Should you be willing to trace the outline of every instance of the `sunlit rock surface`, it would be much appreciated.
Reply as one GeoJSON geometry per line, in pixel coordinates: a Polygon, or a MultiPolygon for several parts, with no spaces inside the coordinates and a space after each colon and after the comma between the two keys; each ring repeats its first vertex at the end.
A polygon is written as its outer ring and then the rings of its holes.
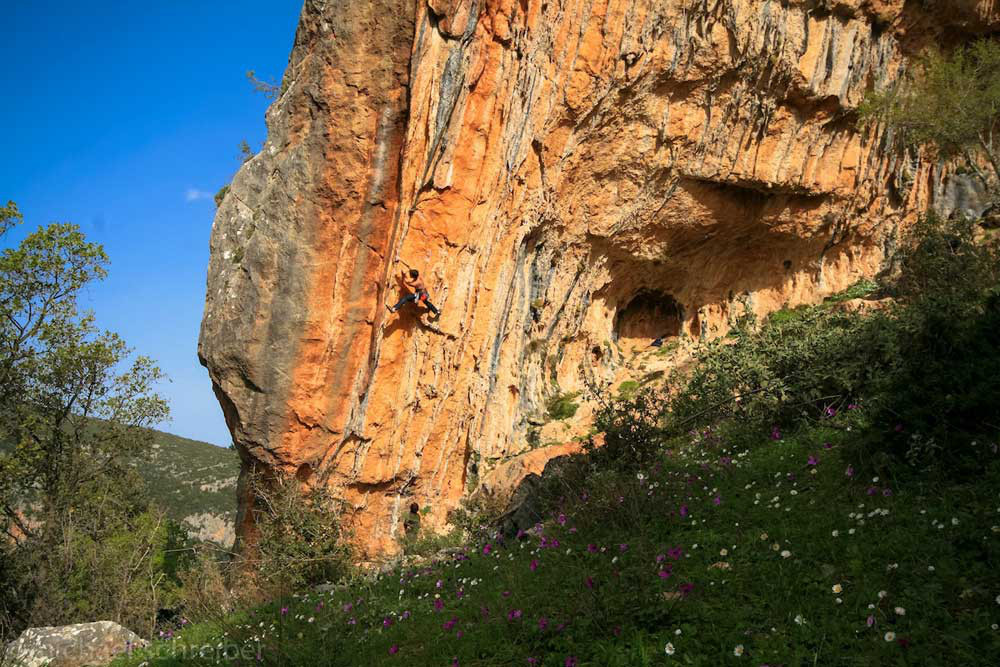
{"type": "MultiPolygon", "coordinates": [[[[355,3],[309,0],[305,5],[280,95],[267,114],[269,137],[262,151],[239,171],[216,216],[199,353],[208,368],[242,458],[244,470],[281,471],[332,489],[349,504],[344,519],[366,557],[393,550],[411,501],[430,509],[424,525],[441,527],[463,495],[485,480],[510,484],[571,448],[572,427],[544,425],[549,397],[620,382],[631,353],[659,335],[681,342],[722,334],[731,315],[812,302],[876,273],[902,228],[946,190],[953,206],[959,198],[940,165],[900,150],[881,127],[858,131],[855,110],[867,89],[892,83],[923,45],[997,27],[993,2],[670,0],[376,0],[355,3]],[[404,294],[396,276],[408,267],[419,267],[443,316],[436,320],[412,303],[393,316],[384,308],[404,294]]],[[[237,531],[246,538],[254,534],[244,482],[237,531]]],[[[584,394],[577,422],[593,412],[584,394]]]]}

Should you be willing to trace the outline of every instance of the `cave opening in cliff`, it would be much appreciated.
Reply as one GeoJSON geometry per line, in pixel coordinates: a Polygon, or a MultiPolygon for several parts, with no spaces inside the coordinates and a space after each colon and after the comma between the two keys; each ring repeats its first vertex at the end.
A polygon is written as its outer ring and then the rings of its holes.
{"type": "Polygon", "coordinates": [[[657,338],[677,337],[681,332],[682,309],[673,296],[658,290],[642,290],[633,296],[624,308],[618,310],[614,319],[613,337],[618,343],[644,347],[657,338]]]}

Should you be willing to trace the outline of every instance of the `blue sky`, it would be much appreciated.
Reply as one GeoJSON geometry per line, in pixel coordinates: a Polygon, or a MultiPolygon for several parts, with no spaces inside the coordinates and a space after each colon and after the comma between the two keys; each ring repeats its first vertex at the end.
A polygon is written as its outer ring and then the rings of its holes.
{"type": "Polygon", "coordinates": [[[302,0],[277,0],[133,2],[57,2],[34,0],[10,4],[5,13],[4,39],[0,41],[0,86],[6,101],[0,105],[0,126],[4,131],[0,169],[0,201],[15,200],[24,215],[26,223],[4,243],[8,246],[39,225],[54,221],[78,223],[90,240],[103,244],[112,262],[108,279],[87,289],[80,304],[95,311],[100,326],[120,333],[137,352],[154,357],[172,380],[160,389],[171,401],[172,421],[161,426],[164,430],[226,446],[230,439],[205,370],[197,362],[196,345],[204,301],[209,236],[215,208],[212,196],[238,169],[238,144],[244,138],[257,150],[265,137],[264,112],[269,101],[253,91],[244,74],[253,68],[261,78],[280,80],[289,56],[302,0]]]}

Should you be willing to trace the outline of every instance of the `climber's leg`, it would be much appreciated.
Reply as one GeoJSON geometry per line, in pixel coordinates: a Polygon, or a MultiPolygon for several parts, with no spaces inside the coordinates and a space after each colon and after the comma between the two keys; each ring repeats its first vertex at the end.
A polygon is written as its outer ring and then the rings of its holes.
{"type": "Polygon", "coordinates": [[[409,294],[401,299],[393,306],[388,309],[394,313],[401,307],[408,302],[412,302],[417,300],[417,294],[409,294]]]}
{"type": "Polygon", "coordinates": [[[429,293],[425,290],[421,290],[418,294],[418,301],[425,304],[429,310],[431,310],[436,316],[440,315],[440,311],[429,301],[429,293]]]}

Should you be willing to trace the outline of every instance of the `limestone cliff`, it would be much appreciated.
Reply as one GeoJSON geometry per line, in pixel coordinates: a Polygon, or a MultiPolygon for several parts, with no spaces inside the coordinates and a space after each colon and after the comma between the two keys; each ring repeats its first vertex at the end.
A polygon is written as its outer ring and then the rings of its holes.
{"type": "MultiPolygon", "coordinates": [[[[567,447],[535,449],[529,431],[552,396],[621,378],[629,347],[663,334],[685,340],[716,335],[745,303],[760,313],[818,299],[876,272],[901,227],[944,191],[941,168],[898,150],[884,130],[857,131],[855,109],[868,88],[890,84],[927,41],[997,27],[993,2],[953,2],[937,16],[922,2],[895,0],[378,0],[306,0],[280,97],[267,112],[269,136],[263,150],[240,170],[217,213],[212,234],[207,300],[199,348],[247,471],[255,468],[296,474],[303,482],[328,485],[349,504],[345,519],[369,554],[391,551],[410,502],[431,508],[425,525],[440,526],[465,492],[503,462],[530,458],[536,468],[567,447]],[[419,267],[442,314],[435,320],[414,304],[392,316],[385,307],[402,294],[397,274],[407,267],[419,267]]],[[[252,531],[246,498],[241,498],[240,532],[252,531]]]]}

